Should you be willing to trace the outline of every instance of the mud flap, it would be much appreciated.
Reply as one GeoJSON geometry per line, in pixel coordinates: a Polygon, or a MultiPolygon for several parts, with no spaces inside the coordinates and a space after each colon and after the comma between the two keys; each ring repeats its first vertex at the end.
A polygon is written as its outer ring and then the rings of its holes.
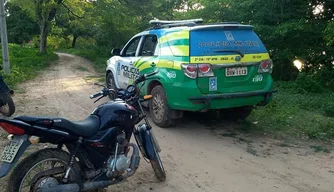
{"type": "Polygon", "coordinates": [[[20,147],[13,160],[11,163],[5,162],[3,160],[0,168],[0,178],[5,177],[10,171],[14,166],[23,154],[28,147],[29,147],[30,143],[28,140],[28,136],[26,135],[22,135],[24,136],[15,136],[13,140],[18,142],[22,140],[23,141],[21,146],[20,147]]]}

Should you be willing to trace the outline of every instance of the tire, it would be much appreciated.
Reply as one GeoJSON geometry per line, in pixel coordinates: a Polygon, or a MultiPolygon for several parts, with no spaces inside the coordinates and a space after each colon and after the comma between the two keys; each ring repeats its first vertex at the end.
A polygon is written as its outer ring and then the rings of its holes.
{"type": "Polygon", "coordinates": [[[234,108],[222,109],[220,111],[220,118],[224,120],[229,120],[233,121],[242,120],[246,119],[250,114],[252,111],[253,107],[236,107],[238,108],[234,108]]]}
{"type": "Polygon", "coordinates": [[[1,103],[4,105],[0,107],[0,113],[7,117],[10,117],[15,111],[15,106],[13,101],[10,95],[8,94],[2,94],[0,97],[0,98],[2,101],[0,103],[1,103]]]}
{"type": "Polygon", "coordinates": [[[154,87],[152,91],[151,92],[152,98],[150,101],[149,108],[151,117],[156,125],[163,128],[167,128],[174,124],[174,120],[169,117],[169,113],[171,112],[171,109],[168,107],[166,94],[162,86],[161,85],[157,85],[159,86],[154,87]]]}
{"type": "MultiPolygon", "coordinates": [[[[7,190],[5,191],[10,192],[19,192],[20,190],[22,181],[26,175],[34,166],[39,164],[40,163],[49,159],[50,160],[58,161],[64,163],[68,163],[70,158],[70,154],[64,151],[58,149],[54,149],[46,148],[48,149],[43,149],[36,152],[30,155],[21,161],[13,170],[8,180],[7,190]]],[[[80,182],[81,180],[80,169],[78,164],[74,163],[73,169],[70,173],[70,183],[76,182],[80,182]]]]}
{"type": "Polygon", "coordinates": [[[165,181],[166,179],[166,174],[164,169],[163,164],[161,160],[160,156],[156,148],[155,143],[155,141],[154,143],[152,138],[153,147],[155,152],[156,159],[154,160],[150,160],[151,166],[155,173],[155,175],[158,179],[160,181],[165,181]]]}
{"type": "MultiPolygon", "coordinates": [[[[107,88],[111,89],[115,89],[117,88],[115,82],[114,76],[113,76],[112,72],[109,72],[106,79],[106,84],[107,88]]],[[[116,99],[115,98],[115,96],[110,94],[108,96],[110,100],[116,99]]]]}

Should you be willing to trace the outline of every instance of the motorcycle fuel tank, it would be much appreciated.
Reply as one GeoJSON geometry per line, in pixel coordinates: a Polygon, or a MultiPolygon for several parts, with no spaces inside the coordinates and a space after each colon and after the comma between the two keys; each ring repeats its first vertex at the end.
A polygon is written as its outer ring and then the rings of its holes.
{"type": "Polygon", "coordinates": [[[99,116],[101,120],[101,123],[100,130],[104,130],[114,126],[119,126],[131,129],[133,128],[139,117],[139,115],[136,109],[131,106],[127,104],[122,100],[120,99],[116,99],[103,104],[102,104],[95,109],[92,114],[99,116]]]}

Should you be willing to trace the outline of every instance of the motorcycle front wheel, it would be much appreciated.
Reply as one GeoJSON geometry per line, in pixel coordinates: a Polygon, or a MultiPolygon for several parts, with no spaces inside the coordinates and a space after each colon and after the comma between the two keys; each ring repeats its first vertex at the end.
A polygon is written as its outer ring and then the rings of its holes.
{"type": "Polygon", "coordinates": [[[10,117],[15,111],[15,106],[13,101],[10,95],[6,94],[2,94],[1,96],[0,94],[0,100],[1,98],[0,105],[0,113],[7,117],[10,117]]]}
{"type": "Polygon", "coordinates": [[[150,163],[154,171],[157,178],[161,181],[165,181],[166,179],[166,175],[161,158],[160,157],[157,147],[157,145],[156,140],[155,142],[152,136],[152,140],[154,151],[154,153],[155,159],[150,160],[150,163]]]}

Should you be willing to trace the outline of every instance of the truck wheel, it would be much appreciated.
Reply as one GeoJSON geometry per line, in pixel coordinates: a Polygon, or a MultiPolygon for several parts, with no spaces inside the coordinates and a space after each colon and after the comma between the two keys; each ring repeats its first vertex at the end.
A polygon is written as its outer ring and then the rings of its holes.
{"type": "Polygon", "coordinates": [[[233,121],[242,120],[246,119],[250,114],[252,111],[253,107],[236,107],[238,108],[234,108],[222,109],[220,111],[220,118],[224,120],[229,120],[233,121]]]}
{"type": "MultiPolygon", "coordinates": [[[[110,73],[108,73],[106,80],[106,84],[108,89],[115,89],[116,91],[116,87],[113,74],[112,73],[111,71],[110,73]]],[[[110,94],[108,95],[109,99],[113,100],[115,96],[110,94]]]]}
{"type": "Polygon", "coordinates": [[[174,122],[172,121],[174,120],[169,117],[169,114],[171,111],[168,106],[167,103],[167,98],[164,90],[162,86],[161,85],[157,85],[159,86],[154,87],[151,93],[152,97],[152,99],[150,101],[149,108],[151,117],[152,117],[154,123],[160,127],[166,128],[171,126],[174,122]]]}

